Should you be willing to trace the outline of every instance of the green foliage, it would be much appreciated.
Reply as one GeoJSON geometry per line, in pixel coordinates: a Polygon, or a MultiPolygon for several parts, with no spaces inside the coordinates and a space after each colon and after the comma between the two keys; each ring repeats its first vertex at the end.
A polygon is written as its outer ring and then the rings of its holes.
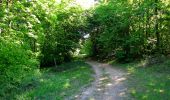
{"type": "Polygon", "coordinates": [[[85,63],[82,61],[74,61],[76,62],[65,63],[60,66],[57,67],[62,68],[60,67],[65,68],[67,67],[71,68],[69,70],[56,72],[56,69],[54,68],[47,69],[43,69],[40,71],[40,75],[38,77],[32,76],[30,80],[27,79],[27,82],[25,79],[21,84],[21,86],[20,86],[18,91],[13,91],[15,95],[12,97],[11,95],[5,98],[8,99],[12,99],[14,98],[18,100],[27,99],[53,99],[62,100],[65,98],[73,97],[73,96],[79,92],[82,87],[88,86],[93,79],[93,78],[92,74],[94,73],[89,65],[85,63]]]}
{"type": "MultiPolygon", "coordinates": [[[[91,35],[92,41],[95,45],[96,46],[92,49],[95,49],[94,52],[97,52],[98,56],[102,58],[114,57],[112,56],[116,53],[119,53],[115,55],[120,56],[120,51],[117,51],[117,49],[121,49],[126,53],[121,53],[121,56],[127,56],[126,52],[127,50],[126,51],[128,45],[127,41],[129,41],[130,35],[128,27],[129,29],[130,21],[129,23],[130,13],[131,9],[127,6],[128,5],[123,2],[116,1],[113,3],[104,4],[96,8],[94,12],[93,17],[89,19],[90,27],[93,27],[91,35]],[[126,55],[122,55],[122,54],[126,54],[126,55]]],[[[96,55],[95,53],[94,55],[96,55]]]]}
{"type": "Polygon", "coordinates": [[[130,61],[134,59],[143,57],[146,55],[150,55],[158,53],[164,54],[168,54],[169,50],[169,41],[167,40],[170,36],[166,33],[169,33],[169,29],[166,27],[169,27],[168,21],[169,19],[169,9],[170,5],[168,1],[161,1],[145,0],[139,1],[131,0],[133,1],[121,0],[112,0],[108,2],[102,3],[94,9],[93,13],[89,19],[89,29],[91,37],[93,52],[93,56],[100,59],[106,59],[115,58],[115,56],[118,61],[130,61]]]}
{"type": "Polygon", "coordinates": [[[66,61],[70,61],[72,56],[72,55],[79,46],[79,41],[82,35],[80,31],[81,31],[82,27],[84,27],[85,23],[84,25],[85,16],[83,19],[83,13],[81,8],[77,6],[70,6],[69,3],[63,3],[65,4],[55,5],[47,5],[49,9],[51,7],[50,11],[54,8],[53,12],[49,12],[49,14],[45,16],[48,18],[48,19],[44,26],[45,32],[45,38],[43,46],[42,44],[41,52],[42,50],[41,66],[53,66],[55,63],[60,64],[66,61]]]}
{"type": "MultiPolygon", "coordinates": [[[[99,5],[95,7],[95,9],[91,11],[83,11],[80,6],[74,4],[74,0],[4,0],[0,0],[0,71],[0,80],[1,84],[0,97],[5,95],[11,91],[20,87],[22,81],[30,77],[34,77],[39,66],[45,67],[57,65],[71,60],[76,50],[81,49],[81,43],[84,43],[80,52],[100,59],[111,59],[115,58],[119,61],[127,62],[142,57],[159,53],[166,55],[170,53],[170,37],[169,30],[170,25],[169,21],[170,17],[170,4],[169,0],[109,0],[109,2],[101,0],[99,5]],[[90,34],[90,38],[86,40],[83,40],[83,34],[90,34]]],[[[73,64],[73,66],[63,67],[58,67],[57,71],[62,71],[77,66],[73,64]]],[[[46,90],[43,91],[38,97],[41,97],[46,90]]],[[[51,81],[46,83],[52,83],[54,87],[55,84],[51,81]]],[[[60,80],[54,78],[55,82],[60,80]]],[[[65,79],[65,76],[59,76],[65,79]]],[[[45,88],[45,84],[41,86],[45,88]]],[[[84,71],[80,69],[79,71],[84,71]]],[[[34,95],[34,93],[29,95],[34,95]]]]}
{"type": "Polygon", "coordinates": [[[72,54],[78,46],[79,40],[81,37],[81,33],[79,32],[84,25],[85,17],[81,17],[83,16],[82,10],[79,6],[75,5],[70,5],[72,1],[68,1],[56,2],[56,0],[22,0],[18,1],[14,0],[10,0],[8,1],[4,1],[0,2],[0,61],[0,82],[2,83],[0,86],[1,90],[0,92],[0,96],[4,96],[7,92],[8,93],[14,89],[15,91],[19,87],[21,82],[24,78],[28,78],[31,73],[34,77],[34,73],[40,65],[47,67],[48,66],[53,66],[55,61],[58,64],[60,64],[71,59],[72,54]]]}
{"type": "Polygon", "coordinates": [[[22,1],[4,2],[0,3],[0,14],[0,43],[0,83],[1,81],[0,89],[1,87],[0,95],[3,96],[9,95],[11,91],[16,90],[24,78],[27,78],[31,73],[33,77],[34,75],[34,70],[38,68],[39,64],[37,57],[39,56],[40,50],[39,44],[41,43],[43,39],[43,35],[42,33],[43,31],[41,27],[40,22],[38,18],[34,13],[38,13],[35,6],[36,3],[30,2],[24,0],[20,0],[22,1]]]}
{"type": "Polygon", "coordinates": [[[90,39],[85,39],[87,40],[83,41],[82,46],[80,50],[80,55],[82,55],[86,57],[88,57],[92,56],[92,43],[90,39]]]}
{"type": "Polygon", "coordinates": [[[31,55],[29,51],[27,51],[18,44],[17,43],[13,43],[2,39],[0,41],[0,75],[0,84],[1,82],[0,89],[1,87],[0,94],[2,96],[4,96],[11,92],[12,89],[16,89],[18,85],[22,82],[22,80],[26,77],[31,73],[32,75],[33,70],[35,70],[38,65],[38,62],[29,55],[31,55]]]}

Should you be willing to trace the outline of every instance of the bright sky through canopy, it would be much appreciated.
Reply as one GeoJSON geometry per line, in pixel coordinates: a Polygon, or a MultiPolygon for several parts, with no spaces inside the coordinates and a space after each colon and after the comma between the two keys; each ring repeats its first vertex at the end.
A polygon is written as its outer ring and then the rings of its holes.
{"type": "Polygon", "coordinates": [[[77,3],[81,5],[79,6],[81,6],[85,9],[88,9],[93,6],[95,2],[93,1],[95,0],[76,0],[77,3]]]}

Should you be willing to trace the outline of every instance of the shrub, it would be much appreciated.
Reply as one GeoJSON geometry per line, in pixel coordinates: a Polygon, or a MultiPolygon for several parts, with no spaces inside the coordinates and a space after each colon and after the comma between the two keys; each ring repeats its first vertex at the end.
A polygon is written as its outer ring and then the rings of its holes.
{"type": "Polygon", "coordinates": [[[0,91],[0,96],[7,95],[7,93],[10,93],[11,89],[16,89],[18,85],[22,82],[22,78],[23,79],[32,72],[33,72],[34,69],[36,69],[36,67],[38,64],[36,60],[31,58],[30,57],[31,54],[27,51],[20,45],[16,43],[9,42],[2,39],[0,41],[0,84],[1,82],[0,86],[1,90],[0,91]]]}

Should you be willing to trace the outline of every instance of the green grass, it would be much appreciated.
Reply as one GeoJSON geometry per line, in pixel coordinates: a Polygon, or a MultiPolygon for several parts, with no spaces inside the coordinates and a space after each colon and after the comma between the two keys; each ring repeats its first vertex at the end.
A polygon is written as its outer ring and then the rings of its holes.
{"type": "Polygon", "coordinates": [[[127,81],[128,83],[129,92],[134,99],[137,100],[169,100],[170,98],[170,60],[166,60],[165,62],[157,64],[151,65],[146,65],[144,68],[143,64],[144,66],[145,61],[140,62],[136,62],[127,64],[119,64],[113,63],[114,66],[120,66],[125,69],[127,69],[129,76],[127,81]]]}
{"type": "Polygon", "coordinates": [[[88,85],[93,81],[93,77],[92,76],[93,72],[90,66],[82,61],[74,61],[76,62],[66,63],[58,67],[65,69],[60,72],[58,71],[60,70],[52,69],[43,69],[40,73],[39,77],[32,77],[32,81],[27,81],[23,82],[21,89],[14,95],[15,99],[20,100],[29,100],[33,99],[40,100],[62,100],[71,96],[73,96],[79,92],[81,90],[79,89],[88,85]],[[68,70],[64,70],[66,69],[67,66],[68,68],[68,70]]]}

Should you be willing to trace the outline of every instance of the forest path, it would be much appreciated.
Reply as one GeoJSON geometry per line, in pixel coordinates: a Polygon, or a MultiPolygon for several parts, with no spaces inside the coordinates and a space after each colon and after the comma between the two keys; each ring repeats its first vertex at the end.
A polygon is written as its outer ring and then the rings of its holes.
{"type": "Polygon", "coordinates": [[[127,72],[121,69],[117,68],[113,68],[111,65],[107,64],[100,63],[92,61],[88,61],[87,63],[91,65],[93,68],[95,72],[95,80],[89,88],[83,89],[82,93],[76,96],[76,100],[123,100],[128,99],[126,83],[125,82],[127,74],[127,72]]]}

